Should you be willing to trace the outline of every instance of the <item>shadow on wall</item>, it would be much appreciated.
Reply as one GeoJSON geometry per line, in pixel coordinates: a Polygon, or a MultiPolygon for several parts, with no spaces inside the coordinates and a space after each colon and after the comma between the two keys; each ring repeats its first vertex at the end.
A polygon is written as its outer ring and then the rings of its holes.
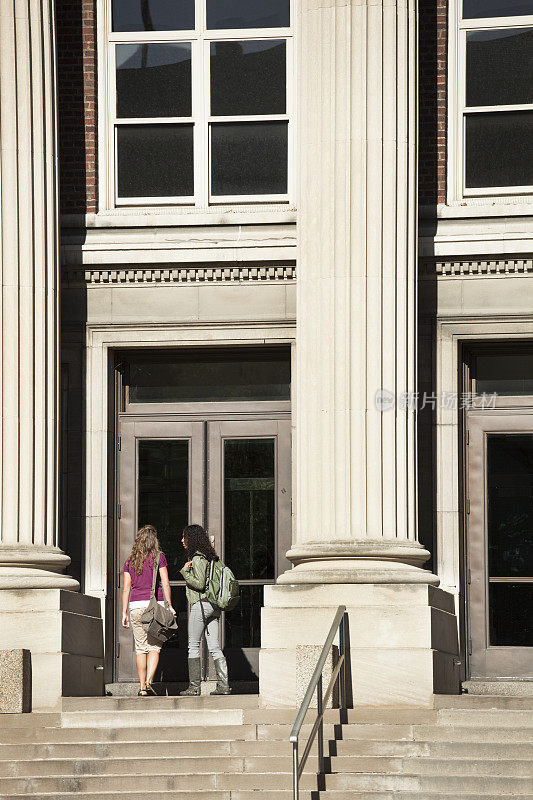
{"type": "Polygon", "coordinates": [[[419,179],[419,203],[423,206],[435,206],[440,202],[445,202],[446,184],[446,136],[447,96],[446,74],[447,64],[447,26],[448,4],[447,0],[419,0],[419,179]]]}
{"type": "Polygon", "coordinates": [[[436,321],[437,281],[433,263],[421,262],[419,266],[418,289],[418,339],[417,343],[418,405],[417,429],[418,525],[419,541],[431,552],[431,558],[423,567],[433,572],[437,563],[437,519],[436,510],[437,476],[436,419],[438,398],[433,401],[436,396],[436,321]]]}

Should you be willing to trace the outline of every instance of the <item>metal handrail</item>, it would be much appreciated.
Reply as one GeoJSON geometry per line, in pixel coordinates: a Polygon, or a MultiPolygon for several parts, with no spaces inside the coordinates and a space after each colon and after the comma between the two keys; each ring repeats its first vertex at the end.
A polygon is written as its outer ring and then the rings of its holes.
{"type": "Polygon", "coordinates": [[[341,710],[346,710],[347,694],[346,651],[346,606],[339,606],[297,715],[289,739],[293,746],[293,800],[299,800],[299,782],[315,737],[318,731],[318,773],[323,772],[324,762],[323,727],[324,707],[326,707],[335,684],[340,674],[339,697],[341,710]],[[298,742],[300,731],[315,689],[317,693],[317,717],[313,726],[300,761],[298,755],[298,742]],[[337,631],[339,629],[339,659],[334,669],[325,695],[322,694],[322,671],[337,631]]]}

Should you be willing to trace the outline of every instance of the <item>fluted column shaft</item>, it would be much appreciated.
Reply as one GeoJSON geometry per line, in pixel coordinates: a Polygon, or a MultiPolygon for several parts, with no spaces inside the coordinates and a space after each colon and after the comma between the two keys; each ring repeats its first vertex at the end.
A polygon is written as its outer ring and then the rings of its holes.
{"type": "Polygon", "coordinates": [[[61,574],[71,561],[57,546],[58,329],[58,245],[54,25],[52,0],[0,0],[0,264],[2,279],[2,299],[0,311],[1,350],[0,395],[2,409],[0,479],[0,588],[79,588],[78,582],[61,574]]]}
{"type": "Polygon", "coordinates": [[[416,541],[416,463],[415,410],[399,407],[416,386],[416,157],[417,69],[416,0],[300,0],[298,33],[299,135],[299,179],[296,401],[296,536],[288,556],[297,567],[281,576],[280,582],[437,582],[436,578],[418,567],[430,556],[416,541]],[[379,409],[375,396],[384,388],[398,399],[393,409],[379,409]]]}

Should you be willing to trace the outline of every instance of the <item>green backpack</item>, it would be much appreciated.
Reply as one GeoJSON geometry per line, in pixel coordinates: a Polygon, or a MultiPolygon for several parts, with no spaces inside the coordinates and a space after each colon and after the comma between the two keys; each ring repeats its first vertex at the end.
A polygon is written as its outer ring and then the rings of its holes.
{"type": "Polygon", "coordinates": [[[206,586],[205,591],[207,600],[220,609],[230,611],[239,603],[239,584],[231,570],[219,559],[211,561],[206,579],[206,586]]]}

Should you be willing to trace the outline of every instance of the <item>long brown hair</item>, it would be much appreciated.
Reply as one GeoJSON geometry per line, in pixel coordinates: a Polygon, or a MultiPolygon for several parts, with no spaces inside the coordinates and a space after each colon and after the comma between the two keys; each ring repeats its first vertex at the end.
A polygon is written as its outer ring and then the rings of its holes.
{"type": "Polygon", "coordinates": [[[197,551],[201,552],[210,561],[214,561],[218,560],[218,556],[211,544],[206,530],[202,526],[195,524],[186,526],[183,530],[183,535],[187,542],[187,551],[189,560],[191,560],[197,551]]]}
{"type": "Polygon", "coordinates": [[[161,551],[159,542],[157,536],[157,531],[153,525],[148,524],[139,529],[134,541],[134,543],[128,561],[138,575],[142,574],[145,562],[148,557],[151,557],[154,565],[158,555],[161,551]]]}

